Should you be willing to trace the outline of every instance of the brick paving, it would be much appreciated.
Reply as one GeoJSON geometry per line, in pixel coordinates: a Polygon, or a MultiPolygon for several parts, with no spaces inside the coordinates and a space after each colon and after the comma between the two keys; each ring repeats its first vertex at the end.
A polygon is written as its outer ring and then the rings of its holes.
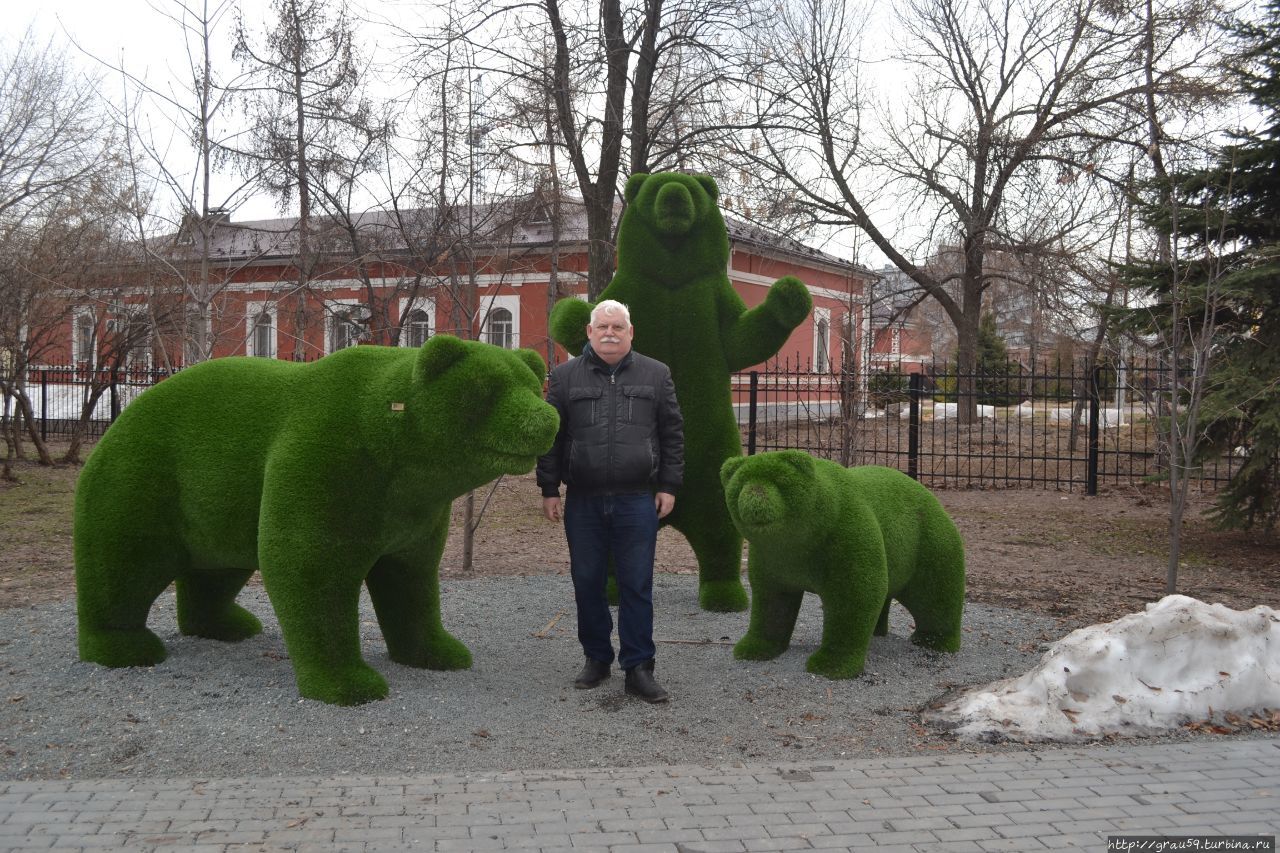
{"type": "Polygon", "coordinates": [[[0,850],[260,851],[503,850],[632,853],[699,853],[797,850],[964,851],[1105,850],[1107,835],[1276,835],[1280,825],[1280,739],[1219,740],[1207,738],[1188,742],[976,754],[953,754],[817,763],[536,771],[432,776],[227,779],[175,779],[0,782],[0,850]]]}

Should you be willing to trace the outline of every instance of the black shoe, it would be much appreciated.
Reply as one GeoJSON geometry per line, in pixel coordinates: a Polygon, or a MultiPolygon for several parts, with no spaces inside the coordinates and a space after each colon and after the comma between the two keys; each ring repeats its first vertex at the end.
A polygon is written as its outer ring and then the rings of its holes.
{"type": "Polygon", "coordinates": [[[651,660],[626,670],[625,677],[625,692],[629,695],[637,697],[649,703],[659,703],[666,702],[669,697],[668,692],[657,683],[653,674],[654,662],[651,660]]]}
{"type": "Polygon", "coordinates": [[[578,689],[591,689],[598,686],[610,677],[611,664],[587,657],[583,668],[574,681],[574,687],[578,689]]]}

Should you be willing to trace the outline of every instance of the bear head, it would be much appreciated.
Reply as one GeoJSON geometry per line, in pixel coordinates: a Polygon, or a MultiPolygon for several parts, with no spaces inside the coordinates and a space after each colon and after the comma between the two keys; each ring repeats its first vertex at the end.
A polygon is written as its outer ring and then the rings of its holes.
{"type": "Polygon", "coordinates": [[[729,258],[729,244],[725,223],[717,205],[718,188],[711,176],[677,173],[637,174],[628,179],[624,194],[627,206],[619,226],[617,249],[619,270],[637,273],[645,279],[676,287],[708,272],[724,272],[729,258]]]}
{"type": "Polygon", "coordinates": [[[747,540],[806,536],[819,514],[819,505],[825,500],[823,484],[819,482],[814,458],[801,451],[788,450],[731,458],[724,463],[720,473],[729,512],[735,525],[747,540]]]}
{"type": "Polygon", "coordinates": [[[471,482],[462,492],[505,474],[520,475],[534,469],[538,457],[550,450],[559,427],[558,412],[543,400],[544,361],[530,349],[508,350],[477,341],[464,341],[445,334],[428,339],[415,356],[411,385],[402,413],[411,427],[408,439],[433,456],[432,467],[456,470],[460,479],[471,482]]]}

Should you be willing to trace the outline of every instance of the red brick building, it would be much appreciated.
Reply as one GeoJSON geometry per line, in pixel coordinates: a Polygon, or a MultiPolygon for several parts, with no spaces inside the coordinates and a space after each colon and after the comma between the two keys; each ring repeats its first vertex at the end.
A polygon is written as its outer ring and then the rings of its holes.
{"type": "MultiPolygon", "coordinates": [[[[548,204],[529,199],[440,216],[428,211],[366,213],[349,223],[327,218],[314,224],[304,247],[296,218],[233,223],[224,213],[212,218],[206,228],[190,227],[152,244],[147,259],[119,272],[100,291],[84,296],[46,360],[86,367],[102,363],[106,341],[131,329],[126,359],[132,366],[174,367],[200,358],[242,355],[309,360],[361,342],[414,347],[438,332],[480,339],[505,347],[530,347],[560,362],[566,355],[547,341],[547,313],[552,297],[585,296],[587,262],[585,224],[582,206],[565,202],[561,228],[553,229],[548,204]]],[[[791,240],[731,220],[729,279],[749,307],[760,303],[774,280],[790,273],[808,284],[815,308],[779,353],[793,363],[824,371],[839,369],[846,353],[861,353],[870,271],[791,240]]]]}

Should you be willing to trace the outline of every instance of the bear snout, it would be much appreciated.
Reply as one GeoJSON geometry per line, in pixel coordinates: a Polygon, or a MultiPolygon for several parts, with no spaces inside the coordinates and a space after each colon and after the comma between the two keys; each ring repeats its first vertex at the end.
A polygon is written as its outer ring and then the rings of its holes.
{"type": "Polygon", "coordinates": [[[668,183],[661,187],[655,199],[655,223],[661,233],[669,235],[680,235],[688,233],[693,227],[696,217],[696,209],[690,190],[681,183],[668,183]]]}
{"type": "Polygon", "coordinates": [[[782,520],[785,513],[785,505],[779,492],[771,484],[761,483],[752,483],[743,487],[737,499],[738,514],[744,524],[753,527],[766,527],[782,520]]]}

